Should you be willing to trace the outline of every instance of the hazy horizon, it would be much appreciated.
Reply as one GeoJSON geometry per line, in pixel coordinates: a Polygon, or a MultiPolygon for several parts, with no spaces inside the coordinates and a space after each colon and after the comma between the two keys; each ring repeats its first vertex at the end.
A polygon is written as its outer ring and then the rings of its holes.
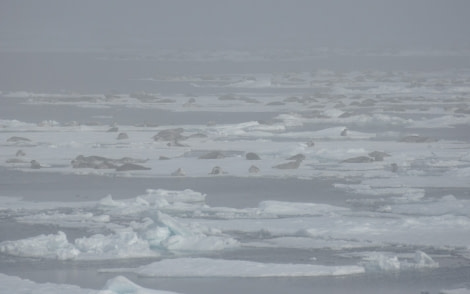
{"type": "Polygon", "coordinates": [[[47,0],[43,1],[1,1],[0,9],[0,49],[17,50],[36,50],[59,49],[68,50],[141,49],[251,49],[284,48],[300,49],[323,47],[341,48],[410,49],[414,48],[443,49],[468,48],[470,44],[468,13],[470,9],[470,1],[306,1],[302,0],[288,1],[217,1],[211,0],[197,1],[65,1],[47,0]]]}

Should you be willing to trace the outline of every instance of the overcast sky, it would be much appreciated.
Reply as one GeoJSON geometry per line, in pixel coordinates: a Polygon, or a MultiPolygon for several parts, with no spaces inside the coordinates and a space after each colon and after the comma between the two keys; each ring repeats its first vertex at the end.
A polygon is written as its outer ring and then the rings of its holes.
{"type": "Polygon", "coordinates": [[[0,0],[0,47],[28,49],[61,48],[104,49],[125,49],[176,48],[190,49],[205,48],[304,48],[325,46],[332,47],[376,48],[454,48],[470,46],[470,0],[336,0],[330,1],[300,0],[232,0],[215,0],[121,1],[117,0],[107,1],[76,1],[54,0],[36,1],[0,0]]]}

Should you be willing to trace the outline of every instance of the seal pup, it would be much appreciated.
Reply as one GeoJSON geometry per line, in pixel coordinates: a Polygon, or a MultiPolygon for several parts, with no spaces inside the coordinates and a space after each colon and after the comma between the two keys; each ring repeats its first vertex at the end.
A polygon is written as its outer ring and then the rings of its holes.
{"type": "Polygon", "coordinates": [[[343,136],[347,136],[348,134],[348,129],[346,128],[344,128],[340,135],[343,136]]]}

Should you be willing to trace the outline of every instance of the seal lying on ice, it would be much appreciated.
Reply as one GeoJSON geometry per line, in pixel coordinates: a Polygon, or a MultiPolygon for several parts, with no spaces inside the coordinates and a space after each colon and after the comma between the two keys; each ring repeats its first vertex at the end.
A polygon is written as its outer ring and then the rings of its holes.
{"type": "Polygon", "coordinates": [[[217,175],[222,174],[224,173],[221,167],[217,166],[216,166],[212,169],[211,173],[208,174],[213,175],[217,175]]]}
{"type": "Polygon", "coordinates": [[[37,160],[33,160],[29,163],[31,163],[31,168],[34,169],[40,169],[42,167],[39,162],[35,161],[37,160]]]}
{"type": "Polygon", "coordinates": [[[259,160],[261,159],[258,154],[257,154],[253,152],[247,152],[245,156],[247,160],[259,160]]]}
{"type": "Polygon", "coordinates": [[[273,166],[273,168],[282,169],[296,169],[300,166],[301,160],[296,160],[294,161],[288,162],[280,164],[273,166]]]}
{"type": "Polygon", "coordinates": [[[140,170],[151,170],[151,168],[136,164],[132,163],[126,163],[122,165],[117,167],[116,170],[117,171],[123,171],[140,170]]]}
{"type": "Polygon", "coordinates": [[[276,165],[277,166],[273,166],[273,168],[282,169],[297,169],[300,165],[302,161],[306,159],[305,155],[301,154],[297,154],[295,155],[290,157],[286,160],[294,160],[289,162],[288,162],[276,165]]]}
{"type": "Polygon", "coordinates": [[[178,141],[187,139],[187,137],[182,135],[185,129],[181,128],[174,128],[172,129],[167,129],[159,131],[156,135],[152,137],[155,141],[178,141]]]}

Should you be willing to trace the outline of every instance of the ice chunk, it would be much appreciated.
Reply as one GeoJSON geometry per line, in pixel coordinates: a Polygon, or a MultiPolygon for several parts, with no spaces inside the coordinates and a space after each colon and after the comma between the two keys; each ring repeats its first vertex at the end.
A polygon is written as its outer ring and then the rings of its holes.
{"type": "Polygon", "coordinates": [[[423,252],[418,250],[418,251],[415,252],[414,263],[410,264],[412,266],[410,267],[423,268],[433,268],[438,267],[438,263],[433,260],[430,256],[423,252]]]}
{"type": "Polygon", "coordinates": [[[421,251],[416,251],[415,254],[414,259],[411,261],[404,260],[400,261],[397,256],[388,256],[384,254],[380,253],[375,253],[368,257],[367,258],[367,262],[364,262],[363,264],[366,270],[371,272],[388,271],[412,270],[415,269],[436,268],[440,265],[433,260],[430,256],[425,253],[421,251]]]}
{"type": "Polygon", "coordinates": [[[168,229],[171,234],[168,238],[160,242],[160,245],[165,248],[172,251],[204,251],[223,250],[229,248],[239,247],[240,243],[236,240],[230,237],[220,236],[208,236],[204,234],[196,229],[191,230],[187,227],[179,223],[173,218],[168,215],[158,212],[158,222],[168,229]]]}
{"type": "Polygon", "coordinates": [[[62,260],[73,259],[79,255],[80,251],[73,245],[69,243],[64,232],[59,231],[57,234],[44,235],[13,241],[5,241],[0,243],[0,252],[11,255],[20,256],[33,257],[50,258],[62,260]]]}
{"type": "Polygon", "coordinates": [[[94,236],[80,238],[75,240],[75,246],[82,253],[80,257],[82,259],[102,259],[125,258],[145,257],[152,256],[158,256],[157,252],[151,250],[148,242],[140,238],[136,233],[131,230],[126,229],[110,235],[95,234],[94,236]]]}
{"type": "Polygon", "coordinates": [[[368,262],[364,263],[364,266],[366,270],[371,272],[388,271],[399,271],[400,269],[400,262],[396,256],[386,256],[383,254],[374,254],[368,258],[368,262]]]}

